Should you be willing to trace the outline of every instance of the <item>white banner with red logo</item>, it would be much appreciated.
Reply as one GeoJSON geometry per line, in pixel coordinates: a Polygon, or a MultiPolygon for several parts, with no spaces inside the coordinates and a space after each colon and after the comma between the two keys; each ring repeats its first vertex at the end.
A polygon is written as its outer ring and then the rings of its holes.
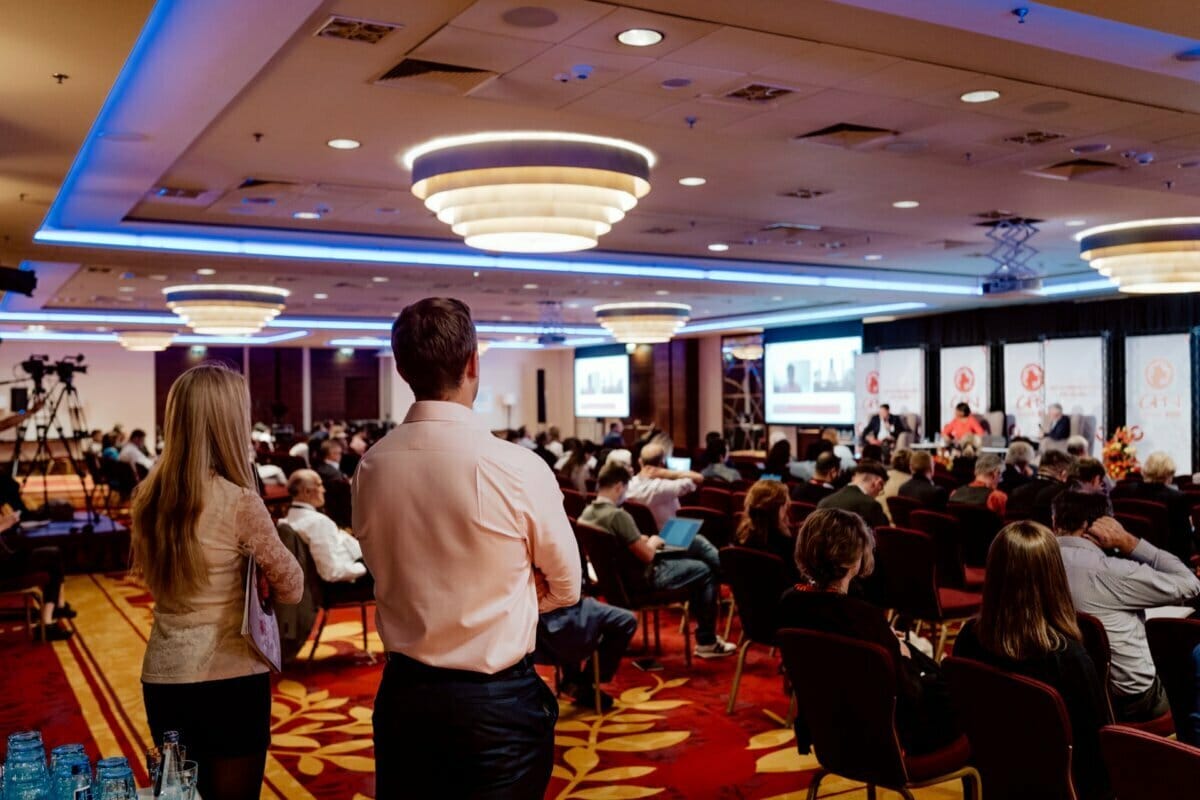
{"type": "Polygon", "coordinates": [[[1094,438],[1098,435],[1102,443],[1107,430],[1104,417],[1105,379],[1105,363],[1103,355],[1103,343],[1100,336],[1068,339],[1048,340],[1044,343],[1045,405],[1060,404],[1066,416],[1079,415],[1091,418],[1091,425],[1086,427],[1092,431],[1091,453],[1099,453],[1101,448],[1094,438]]]}
{"type": "Polygon", "coordinates": [[[1045,370],[1042,342],[1004,344],[1003,358],[1004,366],[1004,396],[1006,413],[1013,419],[1012,436],[1026,436],[1035,440],[1039,438],[1045,403],[1045,370]]]}
{"type": "Polygon", "coordinates": [[[1156,451],[1166,451],[1175,461],[1178,473],[1192,473],[1191,386],[1190,334],[1127,337],[1126,342],[1126,416],[1128,425],[1140,427],[1143,439],[1136,443],[1138,461],[1143,464],[1147,456],[1156,451]]]}
{"type": "Polygon", "coordinates": [[[879,402],[888,404],[892,414],[915,414],[922,418],[922,428],[926,427],[926,422],[923,418],[925,411],[925,350],[918,348],[886,350],[879,352],[879,402]]]}
{"type": "Polygon", "coordinates": [[[856,439],[860,436],[862,430],[878,410],[880,381],[879,370],[879,353],[859,353],[855,357],[855,399],[856,403],[855,432],[856,439]]]}
{"type": "Polygon", "coordinates": [[[940,366],[941,418],[937,426],[938,431],[954,417],[954,408],[959,403],[966,402],[971,408],[973,413],[984,413],[989,410],[990,384],[989,346],[977,346],[945,348],[940,351],[940,366]]]}

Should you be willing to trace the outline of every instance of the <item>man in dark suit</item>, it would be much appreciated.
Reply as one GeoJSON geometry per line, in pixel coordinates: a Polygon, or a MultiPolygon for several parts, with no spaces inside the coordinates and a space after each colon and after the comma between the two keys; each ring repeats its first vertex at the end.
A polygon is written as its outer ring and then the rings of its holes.
{"type": "Polygon", "coordinates": [[[1031,481],[1013,490],[1006,508],[1006,515],[1010,518],[1021,518],[1032,519],[1047,525],[1051,524],[1051,509],[1054,499],[1067,488],[1067,481],[1073,460],[1066,452],[1055,450],[1048,450],[1041,455],[1037,476],[1031,481]]]}
{"type": "Polygon", "coordinates": [[[840,458],[831,451],[827,451],[818,456],[815,462],[813,478],[802,484],[794,485],[791,489],[792,499],[796,501],[818,504],[824,499],[835,492],[835,482],[840,474],[840,458]]]}
{"type": "Polygon", "coordinates": [[[903,419],[890,413],[890,406],[886,404],[880,404],[878,413],[872,416],[862,431],[861,444],[883,445],[885,442],[894,445],[899,435],[909,431],[903,419]]]}
{"type": "Polygon", "coordinates": [[[939,511],[944,509],[948,500],[948,494],[945,488],[938,485],[933,481],[933,461],[931,455],[926,451],[915,451],[910,459],[910,472],[912,477],[899,487],[898,495],[915,500],[930,509],[939,511]]]}
{"type": "Polygon", "coordinates": [[[1061,404],[1055,403],[1048,406],[1048,418],[1047,420],[1050,424],[1050,428],[1044,435],[1044,439],[1059,441],[1066,441],[1070,436],[1070,419],[1065,416],[1061,404]]]}
{"type": "Polygon", "coordinates": [[[881,494],[887,479],[887,471],[880,462],[860,461],[855,468],[854,473],[849,484],[820,501],[818,508],[834,508],[858,513],[872,528],[886,526],[890,524],[884,509],[875,499],[881,494]]]}
{"type": "Polygon", "coordinates": [[[313,469],[320,475],[323,483],[327,486],[332,483],[348,481],[347,477],[341,470],[341,463],[344,453],[344,448],[338,440],[330,438],[321,442],[318,451],[318,462],[313,465],[313,469]]]}

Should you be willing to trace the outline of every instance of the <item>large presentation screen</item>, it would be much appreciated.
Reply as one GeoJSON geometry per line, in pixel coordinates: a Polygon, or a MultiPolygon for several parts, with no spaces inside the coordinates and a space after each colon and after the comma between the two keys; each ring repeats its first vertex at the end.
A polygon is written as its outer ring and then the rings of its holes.
{"type": "Polygon", "coordinates": [[[575,397],[575,416],[585,418],[627,418],[630,412],[629,385],[629,355],[623,353],[585,357],[576,356],[574,389],[575,397]]]}
{"type": "Polygon", "coordinates": [[[854,357],[861,351],[862,341],[861,336],[842,337],[796,341],[768,342],[765,346],[765,416],[768,424],[827,425],[852,425],[856,417],[854,357]]]}

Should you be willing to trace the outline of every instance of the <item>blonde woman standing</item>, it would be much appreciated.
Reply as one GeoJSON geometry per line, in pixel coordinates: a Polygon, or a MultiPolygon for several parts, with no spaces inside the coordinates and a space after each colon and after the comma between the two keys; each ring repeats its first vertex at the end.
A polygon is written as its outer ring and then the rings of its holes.
{"type": "Polygon", "coordinates": [[[248,450],[251,429],[248,392],[242,375],[220,365],[203,363],[177,378],[168,395],[164,423],[165,448],[148,477],[135,489],[132,506],[133,560],[155,600],[154,620],[143,663],[142,678],[147,718],[155,744],[161,744],[164,731],[177,730],[197,766],[200,796],[228,800],[259,798],[270,737],[270,669],[241,635],[245,571],[251,557],[268,580],[276,602],[298,603],[304,587],[301,566],[284,546],[256,489],[248,450]]]}

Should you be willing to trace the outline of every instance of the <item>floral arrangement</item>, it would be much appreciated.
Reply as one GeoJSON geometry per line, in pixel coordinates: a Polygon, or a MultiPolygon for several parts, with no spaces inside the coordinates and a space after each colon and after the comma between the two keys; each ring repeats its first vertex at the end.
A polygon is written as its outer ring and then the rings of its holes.
{"type": "Polygon", "coordinates": [[[1103,461],[1108,475],[1115,480],[1122,480],[1133,474],[1138,474],[1140,470],[1135,443],[1143,438],[1143,433],[1138,426],[1124,427],[1117,428],[1102,450],[1103,461]]]}

